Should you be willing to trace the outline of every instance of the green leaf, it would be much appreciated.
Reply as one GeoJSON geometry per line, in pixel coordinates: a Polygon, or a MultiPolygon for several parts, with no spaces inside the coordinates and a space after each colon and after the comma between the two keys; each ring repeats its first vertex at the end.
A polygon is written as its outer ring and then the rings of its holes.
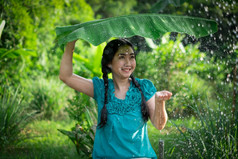
{"type": "Polygon", "coordinates": [[[11,58],[13,59],[18,57],[22,55],[24,57],[31,56],[36,57],[37,55],[37,53],[32,50],[26,49],[11,49],[9,50],[4,48],[0,48],[0,59],[3,59],[3,57],[11,58]]]}
{"type": "Polygon", "coordinates": [[[1,37],[1,36],[3,29],[5,25],[5,21],[4,19],[1,23],[0,28],[0,39],[1,37]]]}
{"type": "Polygon", "coordinates": [[[75,135],[75,131],[68,131],[61,129],[57,129],[58,131],[67,136],[74,142],[76,140],[75,135]]]}
{"type": "Polygon", "coordinates": [[[56,27],[57,40],[59,45],[62,45],[74,40],[78,39],[82,39],[87,41],[94,45],[98,45],[106,41],[112,37],[123,38],[131,37],[137,35],[144,37],[155,39],[159,38],[162,35],[167,32],[173,32],[186,33],[193,36],[197,38],[203,37],[213,33],[217,31],[217,24],[215,21],[201,18],[182,16],[167,15],[153,14],[139,14],[137,15],[130,15],[110,18],[92,21],[80,24],[70,26],[56,27]]]}

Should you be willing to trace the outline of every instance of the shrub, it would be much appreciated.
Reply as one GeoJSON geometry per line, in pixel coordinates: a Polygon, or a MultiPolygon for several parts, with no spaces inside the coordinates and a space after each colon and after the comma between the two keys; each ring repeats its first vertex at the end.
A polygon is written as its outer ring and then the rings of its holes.
{"type": "Polygon", "coordinates": [[[81,125],[76,124],[75,127],[72,128],[71,131],[64,130],[62,129],[58,129],[61,133],[69,137],[70,139],[74,144],[77,152],[80,157],[83,157],[88,156],[92,157],[92,153],[94,141],[94,139],[96,131],[96,127],[94,126],[89,129],[85,129],[80,126],[81,125]]]}
{"type": "Polygon", "coordinates": [[[48,79],[46,79],[43,77],[38,77],[38,79],[36,80],[29,79],[29,80],[24,81],[26,89],[25,94],[26,97],[31,109],[36,111],[37,113],[39,118],[51,120],[52,119],[59,118],[60,112],[61,110],[63,113],[63,108],[67,106],[68,102],[67,103],[67,98],[74,92],[70,89],[65,87],[65,85],[58,79],[56,79],[52,77],[48,79]]]}
{"type": "Polygon", "coordinates": [[[59,131],[70,138],[71,140],[75,145],[77,151],[80,157],[89,156],[93,155],[92,154],[93,146],[94,142],[94,138],[96,130],[97,114],[97,108],[94,100],[86,95],[77,93],[74,98],[69,100],[70,104],[70,106],[66,108],[66,110],[69,114],[70,118],[76,121],[76,125],[70,131],[59,129],[59,131]]]}
{"type": "MultiPolygon", "coordinates": [[[[37,54],[31,50],[27,49],[12,49],[0,48],[0,75],[1,73],[0,80],[0,84],[2,85],[6,85],[16,87],[18,86],[20,82],[23,77],[27,77],[30,68],[29,68],[31,64],[31,57],[36,57],[37,54]],[[16,73],[16,72],[20,72],[21,73],[16,73]]],[[[3,94],[3,89],[4,88],[0,87],[0,94],[3,94]]]]}
{"type": "Polygon", "coordinates": [[[167,103],[167,110],[170,118],[186,117],[194,114],[193,110],[189,106],[196,107],[197,102],[204,101],[208,95],[210,98],[215,92],[214,85],[211,80],[206,79],[208,72],[214,71],[217,66],[212,63],[212,59],[207,58],[205,53],[198,51],[199,44],[183,46],[182,40],[183,36],[178,35],[175,40],[171,40],[169,34],[165,34],[161,39],[159,45],[155,45],[153,42],[149,41],[148,42],[152,48],[152,51],[147,53],[143,52],[139,53],[137,57],[137,67],[135,72],[135,76],[139,78],[146,78],[151,80],[154,84],[158,91],[161,90],[170,90],[173,94],[172,98],[167,103]],[[146,59],[146,62],[143,60],[146,59]]]}
{"type": "MultiPolygon", "coordinates": [[[[189,117],[192,115],[196,115],[193,108],[197,107],[197,104],[206,104],[206,99],[208,98],[212,101],[211,97],[212,97],[214,90],[210,84],[210,83],[202,79],[196,75],[191,75],[180,73],[180,74],[176,76],[173,80],[174,82],[172,83],[179,82],[179,85],[175,85],[176,94],[173,97],[169,102],[173,104],[167,108],[169,115],[174,118],[185,117],[189,117]]],[[[214,104],[209,106],[213,107],[212,108],[216,107],[214,104]]]]}
{"type": "MultiPolygon", "coordinates": [[[[191,129],[189,128],[176,126],[178,130],[181,134],[182,138],[174,140],[175,149],[177,149],[179,153],[175,154],[176,156],[180,156],[184,158],[209,158],[213,159],[218,158],[227,158],[234,159],[238,157],[238,148],[237,150],[238,144],[238,124],[237,117],[233,119],[230,114],[230,111],[224,112],[219,108],[216,110],[211,109],[208,103],[203,107],[199,107],[193,108],[199,118],[199,124],[197,125],[197,129],[191,129]]],[[[229,111],[232,108],[228,108],[229,111]]]]}
{"type": "Polygon", "coordinates": [[[6,149],[10,146],[12,146],[18,143],[23,140],[26,136],[26,133],[25,135],[21,133],[21,132],[30,121],[35,114],[35,112],[27,112],[28,105],[23,105],[23,98],[21,97],[21,93],[18,89],[14,90],[16,89],[11,90],[11,88],[4,88],[4,94],[0,96],[0,146],[0,150],[6,149]]]}

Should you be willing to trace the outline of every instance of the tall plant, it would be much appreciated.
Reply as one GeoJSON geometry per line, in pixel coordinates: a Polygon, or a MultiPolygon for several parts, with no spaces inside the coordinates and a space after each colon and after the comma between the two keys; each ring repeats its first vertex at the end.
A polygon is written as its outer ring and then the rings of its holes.
{"type": "Polygon", "coordinates": [[[5,87],[3,95],[0,95],[0,147],[0,151],[5,149],[9,147],[9,146],[13,146],[23,140],[26,136],[23,134],[21,132],[34,116],[36,112],[29,112],[27,111],[28,107],[28,105],[23,105],[23,98],[21,95],[21,91],[20,93],[19,88],[15,90],[14,89],[5,87]]]}
{"type": "Polygon", "coordinates": [[[72,99],[68,101],[70,101],[70,105],[66,110],[69,114],[70,118],[76,121],[75,127],[73,127],[70,131],[68,130],[59,129],[60,132],[65,135],[69,137],[72,142],[74,143],[76,150],[80,157],[91,156],[93,148],[95,132],[96,132],[96,127],[95,127],[97,120],[97,110],[96,105],[94,100],[87,96],[83,94],[78,94],[72,99]]]}
{"type": "MultiPolygon", "coordinates": [[[[185,158],[209,158],[213,159],[218,158],[227,158],[234,159],[238,157],[238,128],[238,124],[237,117],[235,123],[231,119],[230,112],[222,110],[220,107],[217,109],[211,109],[209,103],[205,105],[200,105],[199,107],[193,108],[197,115],[199,120],[199,124],[197,125],[197,129],[191,129],[183,126],[183,130],[187,130],[183,132],[180,126],[175,125],[181,134],[181,138],[174,140],[175,149],[177,149],[179,153],[173,155],[179,156],[183,156],[185,158]]],[[[222,105],[219,102],[218,105],[222,105]]]]}
{"type": "MultiPolygon", "coordinates": [[[[1,76],[0,77],[0,81],[1,85],[12,85],[16,87],[18,86],[22,78],[26,77],[26,70],[29,69],[29,65],[31,64],[30,60],[32,57],[36,57],[36,52],[26,49],[10,49],[0,48],[0,72],[1,76]]],[[[3,93],[2,87],[0,87],[0,94],[3,93]]]]}
{"type": "Polygon", "coordinates": [[[69,89],[64,87],[66,86],[57,79],[52,77],[48,79],[46,79],[43,77],[39,76],[37,80],[30,79],[26,80],[24,80],[22,84],[26,91],[24,91],[25,98],[27,103],[29,104],[29,108],[32,110],[36,111],[39,119],[46,119],[48,120],[60,118],[60,114],[62,114],[63,110],[67,105],[67,96],[73,96],[74,94],[73,90],[69,89]]]}
{"type": "Polygon", "coordinates": [[[74,71],[78,74],[85,77],[90,78],[92,78],[96,76],[100,77],[102,76],[101,67],[101,61],[103,50],[106,44],[107,43],[103,43],[99,45],[96,47],[92,45],[86,46],[85,47],[85,42],[81,41],[83,40],[78,40],[76,44],[75,54],[73,55],[74,71]]]}

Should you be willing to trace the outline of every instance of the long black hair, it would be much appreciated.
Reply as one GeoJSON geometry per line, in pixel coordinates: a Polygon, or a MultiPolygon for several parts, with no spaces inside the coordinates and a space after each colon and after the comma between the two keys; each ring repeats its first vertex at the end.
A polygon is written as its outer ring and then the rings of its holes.
{"type": "MultiPolygon", "coordinates": [[[[130,46],[133,50],[135,53],[133,45],[127,40],[125,39],[116,39],[109,42],[104,49],[101,63],[102,67],[103,78],[104,82],[105,89],[104,100],[104,105],[101,111],[101,121],[98,126],[101,127],[102,127],[106,124],[107,120],[107,110],[106,105],[108,101],[108,74],[112,72],[110,68],[108,66],[112,61],[115,54],[121,46],[130,46]]],[[[130,78],[131,78],[133,83],[139,90],[141,94],[142,98],[141,108],[142,114],[144,121],[148,121],[149,115],[148,107],[146,105],[146,101],[139,84],[136,80],[132,74],[131,73],[130,78]]]]}

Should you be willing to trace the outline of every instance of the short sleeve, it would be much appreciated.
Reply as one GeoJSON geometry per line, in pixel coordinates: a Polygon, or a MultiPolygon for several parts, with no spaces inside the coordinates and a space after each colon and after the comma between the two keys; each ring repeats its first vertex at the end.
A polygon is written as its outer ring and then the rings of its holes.
{"type": "Polygon", "coordinates": [[[148,101],[156,92],[157,91],[155,87],[151,81],[146,79],[137,79],[138,83],[139,83],[142,90],[143,94],[145,97],[146,101],[148,101]]]}
{"type": "Polygon", "coordinates": [[[95,77],[91,80],[93,80],[94,92],[94,97],[93,97],[99,104],[99,102],[102,98],[102,95],[104,95],[103,91],[104,93],[104,81],[103,80],[98,78],[99,77],[95,77]]]}

